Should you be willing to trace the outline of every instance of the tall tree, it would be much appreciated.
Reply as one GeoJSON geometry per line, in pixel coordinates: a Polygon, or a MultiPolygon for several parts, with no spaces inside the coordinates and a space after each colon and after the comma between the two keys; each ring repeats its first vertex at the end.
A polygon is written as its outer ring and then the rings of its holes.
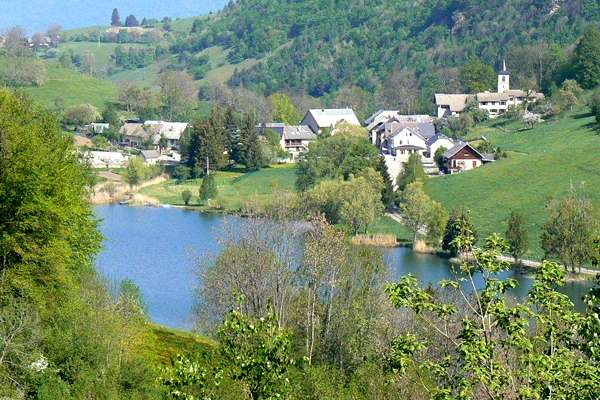
{"type": "Polygon", "coordinates": [[[250,114],[247,114],[242,127],[240,135],[241,149],[241,161],[245,166],[247,170],[252,171],[260,169],[263,164],[263,159],[259,142],[260,138],[258,134],[254,117],[250,114]]]}
{"type": "Polygon", "coordinates": [[[140,25],[135,15],[132,14],[126,17],[125,26],[128,27],[136,27],[140,25]]]}
{"type": "Polygon", "coordinates": [[[269,97],[269,101],[270,101],[274,111],[273,119],[277,122],[281,122],[290,125],[297,125],[300,121],[301,117],[296,107],[287,94],[283,93],[275,93],[269,97]]]}
{"type": "Polygon", "coordinates": [[[479,58],[470,58],[463,67],[461,74],[461,79],[466,90],[470,93],[476,93],[495,89],[497,82],[497,75],[492,66],[484,63],[479,58]]]}
{"type": "Polygon", "coordinates": [[[507,232],[506,230],[505,237],[509,247],[510,253],[516,262],[518,262],[528,249],[529,244],[528,241],[528,234],[526,228],[526,223],[525,218],[520,212],[512,211],[508,221],[507,232]]]}
{"type": "Polygon", "coordinates": [[[565,268],[570,267],[574,273],[576,268],[581,269],[584,264],[591,261],[593,235],[597,226],[596,217],[596,212],[589,198],[582,189],[571,187],[566,197],[549,201],[547,208],[549,215],[549,221],[542,227],[541,242],[546,257],[554,257],[564,264],[565,268]]]}
{"type": "Polygon", "coordinates": [[[593,88],[600,83],[600,31],[594,27],[590,27],[583,35],[574,51],[573,58],[573,69],[577,80],[581,86],[587,89],[593,88]]]}
{"type": "Polygon", "coordinates": [[[451,213],[445,228],[444,235],[442,242],[442,249],[450,252],[454,255],[460,254],[462,252],[471,250],[471,246],[477,242],[478,236],[474,226],[471,221],[470,211],[454,209],[451,213]],[[462,238],[462,240],[458,242],[457,238],[462,238]]]}
{"type": "Polygon", "coordinates": [[[187,73],[183,71],[169,71],[160,75],[160,84],[162,99],[166,112],[166,116],[171,122],[175,117],[182,118],[190,111],[193,106],[197,96],[196,84],[191,76],[187,73]]]}
{"type": "Polygon", "coordinates": [[[111,26],[121,26],[121,22],[119,12],[117,8],[114,8],[112,12],[111,19],[111,26]]]}
{"type": "Polygon", "coordinates": [[[417,181],[426,182],[427,176],[423,168],[420,155],[416,153],[412,153],[409,157],[407,161],[403,163],[403,168],[402,172],[398,176],[396,182],[399,190],[403,190],[410,184],[417,181]]]}

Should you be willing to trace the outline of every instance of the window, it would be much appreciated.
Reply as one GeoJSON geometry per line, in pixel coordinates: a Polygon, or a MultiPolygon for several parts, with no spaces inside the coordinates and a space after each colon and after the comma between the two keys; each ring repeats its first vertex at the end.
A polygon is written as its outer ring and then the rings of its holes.
{"type": "Polygon", "coordinates": [[[477,166],[477,161],[475,160],[473,160],[472,164],[473,168],[476,168],[477,166]]]}

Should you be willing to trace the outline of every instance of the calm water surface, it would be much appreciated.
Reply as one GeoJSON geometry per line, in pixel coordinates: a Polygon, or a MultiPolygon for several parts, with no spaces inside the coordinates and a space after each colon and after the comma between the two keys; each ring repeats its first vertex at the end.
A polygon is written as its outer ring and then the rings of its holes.
{"type": "MultiPolygon", "coordinates": [[[[196,266],[199,258],[218,252],[219,248],[215,238],[227,217],[173,208],[142,208],[114,205],[96,207],[96,214],[102,221],[101,230],[105,237],[104,247],[96,262],[99,271],[110,280],[117,283],[129,277],[141,288],[151,318],[158,323],[178,328],[189,329],[193,324],[194,291],[197,286],[196,266]]],[[[410,273],[426,284],[453,277],[452,266],[446,260],[430,255],[416,254],[406,248],[397,248],[386,251],[386,260],[390,266],[390,279],[396,279],[410,273]]],[[[571,282],[563,289],[581,307],[581,297],[592,284],[588,282],[571,282]]],[[[511,271],[503,275],[517,278],[519,286],[514,293],[523,297],[531,286],[532,281],[530,276],[511,271]]]]}

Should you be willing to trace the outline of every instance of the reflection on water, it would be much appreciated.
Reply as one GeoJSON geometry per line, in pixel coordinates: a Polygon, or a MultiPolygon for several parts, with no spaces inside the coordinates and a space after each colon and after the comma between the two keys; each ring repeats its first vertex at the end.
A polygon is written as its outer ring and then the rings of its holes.
{"type": "MultiPolygon", "coordinates": [[[[133,279],[142,291],[151,317],[155,322],[178,328],[189,328],[193,325],[192,316],[195,289],[197,285],[196,266],[198,257],[204,257],[208,254],[216,254],[219,248],[215,235],[228,217],[206,214],[174,208],[137,208],[115,205],[96,207],[96,214],[102,221],[101,230],[105,237],[104,247],[96,262],[98,270],[110,280],[118,282],[127,278],[133,279]]],[[[448,261],[435,256],[415,253],[406,248],[397,248],[386,251],[386,260],[390,266],[390,279],[395,280],[404,275],[411,273],[425,284],[436,284],[439,280],[454,278],[452,268],[448,261]]],[[[581,297],[592,284],[587,282],[571,282],[562,290],[581,306],[581,297]]],[[[530,276],[509,270],[502,277],[512,277],[518,280],[519,286],[513,293],[521,297],[526,294],[532,283],[530,276]]]]}

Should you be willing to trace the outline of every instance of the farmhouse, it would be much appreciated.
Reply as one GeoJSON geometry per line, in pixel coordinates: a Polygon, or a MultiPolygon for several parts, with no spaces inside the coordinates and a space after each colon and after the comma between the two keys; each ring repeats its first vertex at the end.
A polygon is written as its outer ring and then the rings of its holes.
{"type": "MultiPolygon", "coordinates": [[[[158,140],[163,137],[167,142],[167,147],[173,149],[179,149],[181,137],[187,128],[189,123],[179,122],[151,121],[147,121],[143,124],[146,128],[150,127],[150,131],[154,133],[154,135],[158,135],[158,140]]],[[[157,138],[154,136],[155,144],[158,144],[157,138]]]]}
{"type": "Polygon", "coordinates": [[[256,126],[257,132],[260,134],[264,134],[265,130],[271,130],[279,134],[281,147],[288,153],[290,157],[288,161],[295,162],[300,155],[308,150],[309,143],[317,139],[317,135],[306,125],[287,125],[283,123],[264,123],[256,126]]]}
{"type": "Polygon", "coordinates": [[[325,129],[330,129],[332,134],[334,134],[334,129],[337,124],[341,122],[345,122],[352,125],[359,126],[361,125],[353,110],[349,107],[344,109],[312,109],[307,112],[299,125],[306,125],[311,129],[313,133],[318,134],[322,133],[325,129]]]}
{"type": "Polygon", "coordinates": [[[493,156],[481,153],[468,143],[464,142],[460,142],[453,147],[449,149],[444,153],[444,157],[446,168],[449,173],[454,173],[471,170],[481,166],[485,163],[493,161],[493,156]]]}
{"type": "Polygon", "coordinates": [[[539,93],[531,90],[527,91],[516,89],[510,89],[510,76],[504,60],[502,67],[498,74],[497,93],[486,91],[472,95],[466,94],[435,94],[435,101],[437,108],[437,117],[442,118],[460,115],[465,109],[470,101],[474,101],[480,109],[486,110],[492,119],[507,112],[509,108],[520,105],[525,102],[535,102],[544,98],[543,93],[539,93]]]}

